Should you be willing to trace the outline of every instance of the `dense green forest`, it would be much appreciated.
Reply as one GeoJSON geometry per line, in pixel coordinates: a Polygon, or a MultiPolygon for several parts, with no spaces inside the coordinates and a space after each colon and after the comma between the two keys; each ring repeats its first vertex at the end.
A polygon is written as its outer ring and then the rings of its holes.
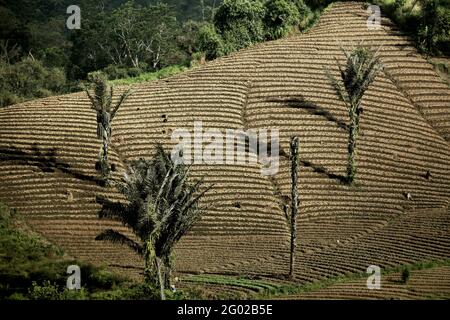
{"type": "MultiPolygon", "coordinates": [[[[66,26],[66,21],[70,15],[65,11],[74,1],[62,0],[0,0],[0,107],[35,98],[80,90],[82,81],[86,80],[91,72],[101,70],[112,80],[140,76],[144,79],[154,77],[141,75],[149,73],[158,75],[167,73],[160,70],[178,70],[222,56],[259,42],[281,38],[289,33],[305,31],[315,22],[323,9],[334,0],[168,0],[114,0],[110,1],[96,0],[79,0],[76,4],[81,8],[81,29],[69,30],[66,26]]],[[[427,54],[449,56],[450,9],[449,0],[380,0],[375,2],[381,5],[385,13],[416,41],[418,48],[427,54]]]]}

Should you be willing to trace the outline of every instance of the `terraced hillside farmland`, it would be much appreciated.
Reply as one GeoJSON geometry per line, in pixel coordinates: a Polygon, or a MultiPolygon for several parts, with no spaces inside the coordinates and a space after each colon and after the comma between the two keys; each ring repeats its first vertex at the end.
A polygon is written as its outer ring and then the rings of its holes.
{"type": "MultiPolygon", "coordinates": [[[[114,120],[110,159],[117,167],[115,179],[122,174],[128,161],[151,155],[156,142],[162,142],[168,151],[177,143],[170,140],[173,130],[184,127],[192,132],[194,121],[203,121],[203,128],[238,129],[276,128],[280,130],[281,150],[286,154],[289,149],[289,139],[295,135],[300,137],[301,169],[299,173],[300,212],[298,222],[298,258],[295,279],[299,284],[344,274],[364,271],[371,264],[386,267],[423,260],[450,259],[450,90],[408,40],[385,18],[380,30],[369,30],[366,23],[368,15],[363,4],[347,2],[332,5],[308,33],[258,45],[168,79],[134,86],[134,94],[126,101],[114,120]],[[359,172],[354,187],[340,183],[346,169],[348,111],[335,95],[325,75],[324,66],[338,72],[333,58],[345,61],[339,46],[350,47],[362,40],[367,46],[382,47],[380,53],[385,69],[365,95],[357,159],[359,172]]],[[[94,241],[95,236],[103,229],[118,224],[97,220],[95,196],[101,194],[120,201],[120,195],[99,185],[95,165],[100,144],[96,137],[96,119],[84,92],[25,103],[0,110],[0,200],[26,214],[33,228],[77,258],[96,263],[105,263],[114,269],[138,276],[142,265],[138,257],[128,249],[94,241]]],[[[243,274],[271,278],[287,275],[289,267],[289,229],[283,208],[290,194],[290,178],[288,160],[281,152],[279,173],[272,177],[262,176],[259,165],[194,165],[193,177],[203,177],[215,186],[203,199],[212,206],[176,248],[176,269],[178,273],[243,274]]]]}
{"type": "Polygon", "coordinates": [[[283,299],[384,299],[450,299],[450,268],[446,266],[423,270],[412,271],[411,278],[406,284],[402,283],[400,273],[391,274],[383,278],[383,283],[380,290],[367,290],[366,285],[366,279],[364,278],[347,282],[339,283],[314,291],[284,296],[283,299]]]}

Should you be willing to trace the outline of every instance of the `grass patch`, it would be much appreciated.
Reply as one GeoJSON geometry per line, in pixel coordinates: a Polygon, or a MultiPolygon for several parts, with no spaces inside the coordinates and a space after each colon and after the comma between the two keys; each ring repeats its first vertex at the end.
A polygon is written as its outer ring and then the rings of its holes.
{"type": "MultiPolygon", "coordinates": [[[[339,283],[343,283],[361,279],[366,279],[369,275],[363,271],[359,273],[355,273],[334,277],[311,283],[300,286],[290,285],[284,286],[280,286],[276,292],[266,293],[257,297],[261,299],[268,299],[279,296],[310,292],[316,291],[339,283]]],[[[431,260],[421,261],[411,264],[402,264],[395,267],[381,269],[381,275],[387,275],[398,273],[402,274],[406,268],[410,271],[430,269],[445,266],[450,266],[450,259],[445,259],[443,260],[431,260]]]]}
{"type": "Polygon", "coordinates": [[[195,275],[186,279],[187,282],[226,285],[239,287],[252,290],[258,292],[271,291],[279,289],[279,285],[267,281],[259,280],[255,280],[247,279],[242,277],[238,277],[218,275],[195,275]]]}
{"type": "Polygon", "coordinates": [[[194,275],[183,280],[192,284],[213,284],[245,289],[251,291],[250,293],[242,291],[241,293],[233,292],[225,292],[218,294],[212,294],[208,293],[208,289],[200,286],[192,287],[182,290],[183,297],[190,299],[199,299],[238,300],[253,299],[259,296],[265,296],[276,293],[280,290],[281,285],[273,282],[263,280],[251,279],[240,276],[232,276],[220,275],[207,274],[203,275],[194,275]]]}
{"type": "MultiPolygon", "coordinates": [[[[213,284],[231,286],[251,290],[255,294],[244,298],[259,299],[270,299],[283,296],[316,291],[339,283],[343,283],[361,279],[366,279],[369,275],[364,272],[360,272],[337,276],[302,285],[289,284],[287,285],[261,280],[255,280],[242,277],[219,275],[193,275],[183,281],[192,283],[205,284],[213,284]]],[[[411,271],[430,269],[445,266],[450,266],[450,259],[446,260],[432,260],[420,261],[413,264],[403,264],[393,267],[381,269],[381,275],[388,275],[396,273],[400,273],[400,278],[404,269],[411,271]]],[[[200,288],[195,288],[197,297],[204,298],[205,292],[200,288]]],[[[232,296],[234,299],[243,297],[232,296]]],[[[195,290],[191,288],[187,290],[195,290]]]]}
{"type": "Polygon", "coordinates": [[[103,299],[134,299],[145,298],[146,294],[141,286],[111,272],[104,268],[78,261],[69,257],[60,249],[47,241],[29,228],[23,220],[15,211],[0,203],[0,301],[5,299],[12,300],[25,299],[48,300],[103,299]],[[82,289],[78,291],[66,290],[67,270],[68,265],[78,265],[81,270],[81,281],[82,289]]]}
{"type": "Polygon", "coordinates": [[[159,79],[163,79],[180,73],[185,71],[189,69],[188,67],[180,65],[172,65],[174,66],[169,66],[155,72],[151,72],[143,73],[135,77],[124,78],[124,79],[111,80],[110,83],[114,85],[128,85],[145,82],[158,80],[159,79]]]}

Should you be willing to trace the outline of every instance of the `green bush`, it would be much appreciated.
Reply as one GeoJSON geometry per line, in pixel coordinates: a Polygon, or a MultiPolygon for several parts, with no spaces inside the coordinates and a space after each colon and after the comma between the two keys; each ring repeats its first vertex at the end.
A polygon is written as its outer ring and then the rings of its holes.
{"type": "Polygon", "coordinates": [[[89,289],[93,290],[100,289],[109,290],[122,283],[125,282],[125,278],[122,277],[105,269],[101,269],[97,267],[90,265],[83,265],[80,266],[82,274],[82,278],[85,281],[84,286],[89,289]]]}
{"type": "Polygon", "coordinates": [[[198,37],[198,46],[201,51],[205,53],[206,59],[211,60],[224,55],[224,50],[223,41],[221,37],[215,30],[214,25],[206,25],[200,29],[198,37]]]}
{"type": "Polygon", "coordinates": [[[115,85],[127,85],[144,82],[157,80],[158,79],[162,79],[179,73],[187,70],[187,67],[180,65],[175,65],[163,68],[155,72],[148,72],[140,74],[135,77],[121,78],[123,79],[112,80],[111,83],[115,85]]]}
{"type": "Polygon", "coordinates": [[[222,33],[227,30],[233,29],[236,24],[246,24],[248,29],[254,34],[254,38],[262,40],[263,33],[261,27],[262,27],[261,22],[264,16],[265,10],[262,1],[258,0],[224,0],[222,4],[218,9],[214,17],[214,24],[219,33],[222,33]]]}
{"type": "Polygon", "coordinates": [[[99,292],[95,292],[91,294],[91,299],[98,300],[155,300],[159,299],[159,292],[149,289],[146,285],[142,284],[134,284],[132,285],[123,285],[119,287],[117,286],[112,289],[113,290],[99,292]]]}
{"type": "Polygon", "coordinates": [[[91,294],[91,298],[95,300],[128,300],[124,298],[124,294],[123,290],[119,288],[119,289],[112,290],[104,292],[104,291],[99,292],[91,294]]]}
{"type": "Polygon", "coordinates": [[[404,33],[408,34],[416,41],[416,45],[420,51],[429,55],[450,55],[450,0],[422,0],[414,1],[415,4],[414,9],[408,6],[408,1],[398,0],[394,1],[386,0],[378,0],[374,2],[381,6],[383,11],[404,33]]]}
{"type": "Polygon", "coordinates": [[[406,0],[395,0],[394,5],[394,7],[398,9],[399,7],[400,9],[404,7],[406,3],[406,0]]]}
{"type": "Polygon", "coordinates": [[[223,56],[255,44],[267,40],[279,39],[284,36],[296,28],[303,30],[310,27],[316,16],[302,0],[224,0],[214,16],[213,24],[204,26],[201,28],[198,34],[197,49],[204,53],[207,60],[211,60],[218,57],[223,56]]]}
{"type": "Polygon", "coordinates": [[[54,282],[65,283],[67,262],[62,262],[62,251],[50,244],[45,242],[36,235],[32,233],[25,232],[16,226],[17,222],[13,211],[3,205],[0,205],[0,298],[4,298],[9,296],[14,293],[26,294],[28,287],[32,286],[32,281],[41,282],[45,280],[50,280],[54,282]]]}
{"type": "MultiPolygon", "coordinates": [[[[141,65],[139,68],[135,67],[122,67],[114,65],[110,65],[102,70],[102,72],[106,74],[108,79],[109,80],[126,79],[124,78],[136,77],[144,73],[148,70],[148,65],[145,63],[141,63],[141,65]]],[[[89,78],[89,73],[88,76],[89,78]]]]}
{"type": "Polygon", "coordinates": [[[409,265],[405,265],[402,271],[401,277],[402,283],[406,284],[409,281],[411,273],[411,269],[409,265]]]}
{"type": "Polygon", "coordinates": [[[304,1],[302,0],[295,0],[293,1],[296,6],[299,13],[300,19],[300,21],[298,25],[300,31],[304,31],[310,28],[314,23],[319,18],[320,14],[318,10],[312,11],[310,7],[306,5],[304,1]]]}
{"type": "Polygon", "coordinates": [[[3,89],[1,90],[0,91],[0,107],[16,104],[21,102],[22,100],[20,97],[8,90],[3,89]]]}
{"type": "MultiPolygon", "coordinates": [[[[25,224],[15,212],[4,205],[0,203],[0,299],[59,299],[87,299],[90,292],[95,292],[101,290],[114,290],[118,287],[126,286],[127,280],[123,277],[99,267],[73,260],[65,259],[62,251],[27,229],[25,224]],[[82,286],[82,290],[66,290],[67,270],[68,265],[80,265],[82,286]]],[[[135,295],[139,295],[138,291],[134,293],[135,295]]]]}
{"type": "Polygon", "coordinates": [[[28,299],[24,294],[20,293],[14,293],[12,294],[8,297],[5,299],[10,300],[28,300],[28,299]]]}
{"type": "Polygon", "coordinates": [[[429,54],[440,54],[438,43],[448,43],[450,40],[450,7],[445,6],[438,0],[432,0],[423,3],[421,17],[421,23],[418,32],[418,38],[419,44],[422,50],[429,54]]]}
{"type": "Polygon", "coordinates": [[[32,300],[59,300],[61,295],[57,286],[49,281],[44,281],[43,285],[39,285],[34,281],[33,280],[32,286],[28,291],[28,297],[32,300]]]}
{"type": "Polygon", "coordinates": [[[38,285],[34,280],[32,286],[28,291],[27,297],[31,300],[84,300],[88,299],[88,295],[84,287],[79,290],[70,290],[66,288],[62,289],[55,284],[47,280],[42,283],[42,285],[38,285]]]}
{"type": "Polygon", "coordinates": [[[0,59],[0,106],[5,106],[12,103],[16,103],[35,98],[40,98],[63,92],[66,88],[66,78],[64,70],[57,68],[46,68],[41,61],[28,57],[14,64],[9,64],[0,59]]]}
{"type": "Polygon", "coordinates": [[[225,0],[218,9],[214,17],[214,24],[216,32],[221,36],[224,42],[225,52],[226,54],[246,47],[264,40],[265,30],[263,20],[265,13],[265,9],[262,0],[225,0]]]}
{"type": "Polygon", "coordinates": [[[54,47],[48,47],[50,48],[45,48],[39,51],[39,52],[36,57],[39,58],[46,67],[56,68],[60,68],[69,64],[69,58],[66,51],[62,48],[54,47]]]}
{"type": "Polygon", "coordinates": [[[294,26],[298,25],[300,21],[300,15],[299,11],[297,7],[292,1],[280,0],[268,0],[265,4],[265,12],[264,23],[266,31],[266,38],[270,40],[274,39],[278,39],[286,35],[290,31],[292,30],[294,26]]]}
{"type": "Polygon", "coordinates": [[[306,5],[311,8],[314,9],[321,9],[326,7],[331,3],[339,1],[340,0],[305,0],[306,5]]]}
{"type": "Polygon", "coordinates": [[[262,41],[263,40],[256,40],[246,25],[244,23],[240,24],[236,24],[232,29],[226,30],[222,33],[223,45],[223,54],[227,55],[262,41]]]}

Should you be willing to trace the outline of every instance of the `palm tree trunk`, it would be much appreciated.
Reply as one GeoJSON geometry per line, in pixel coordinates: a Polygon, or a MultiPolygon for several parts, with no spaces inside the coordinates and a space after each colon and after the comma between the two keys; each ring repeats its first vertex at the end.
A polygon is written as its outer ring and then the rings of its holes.
{"type": "Polygon", "coordinates": [[[291,208],[291,232],[290,255],[290,266],[289,277],[293,278],[295,263],[295,258],[297,230],[298,201],[298,163],[299,161],[298,157],[299,141],[298,137],[294,137],[291,141],[290,147],[291,159],[291,196],[292,203],[291,208]]]}
{"type": "Polygon", "coordinates": [[[164,257],[162,260],[164,266],[163,271],[164,269],[164,276],[163,280],[166,288],[170,288],[171,282],[170,284],[172,267],[171,257],[170,256],[168,257],[164,257]]]}
{"type": "Polygon", "coordinates": [[[111,132],[111,115],[108,113],[110,112],[102,111],[102,122],[103,132],[102,136],[103,144],[103,159],[105,163],[106,166],[108,166],[108,146],[110,138],[111,132]]]}
{"type": "Polygon", "coordinates": [[[108,161],[108,139],[109,138],[105,137],[103,139],[103,159],[105,164],[107,165],[108,161]]]}
{"type": "Polygon", "coordinates": [[[151,255],[149,247],[148,249],[148,244],[145,245],[144,260],[144,265],[145,263],[144,270],[144,280],[147,286],[148,285],[150,288],[152,280],[151,274],[152,276],[151,267],[151,255]]]}
{"type": "Polygon", "coordinates": [[[353,183],[357,172],[356,159],[357,141],[359,129],[359,116],[358,111],[353,109],[350,113],[349,139],[348,144],[348,152],[347,175],[347,180],[349,184],[353,183]]]}
{"type": "Polygon", "coordinates": [[[157,289],[159,285],[158,276],[159,278],[158,269],[158,265],[153,245],[151,241],[147,241],[145,245],[144,260],[145,265],[144,272],[144,279],[146,284],[150,290],[152,295],[157,289]]]}
{"type": "Polygon", "coordinates": [[[164,294],[165,288],[165,282],[163,278],[162,271],[163,267],[162,265],[162,261],[160,258],[156,257],[157,270],[158,276],[158,280],[160,288],[160,294],[161,300],[165,300],[165,292],[164,294]]]}

